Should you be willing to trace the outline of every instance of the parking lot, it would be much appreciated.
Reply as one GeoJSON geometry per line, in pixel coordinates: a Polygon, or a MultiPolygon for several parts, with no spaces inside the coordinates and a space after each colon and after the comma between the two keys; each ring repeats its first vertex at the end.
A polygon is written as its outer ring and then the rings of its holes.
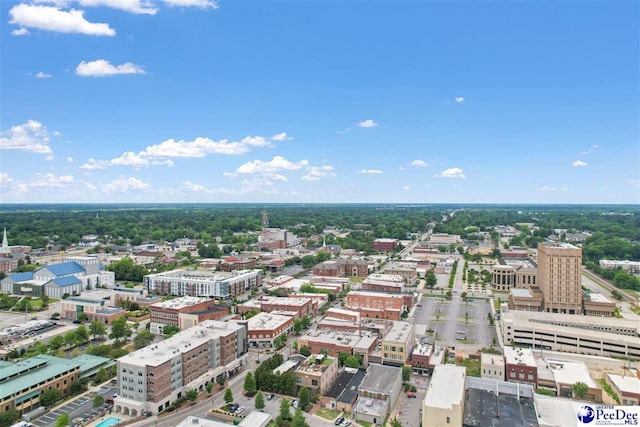
{"type": "MultiPolygon", "coordinates": [[[[93,408],[93,398],[86,394],[69,402],[53,411],[30,422],[38,427],[48,427],[54,425],[59,416],[65,413],[69,415],[70,421],[80,418],[88,420],[96,416],[108,406],[106,404],[98,408],[93,408]]],[[[101,394],[106,399],[110,397],[119,390],[115,387],[103,386],[95,391],[96,394],[101,394]]]]}
{"type": "Polygon", "coordinates": [[[439,298],[427,298],[420,300],[419,305],[415,311],[414,316],[418,325],[426,325],[428,330],[434,331],[436,335],[436,343],[442,345],[472,349],[478,349],[491,346],[493,339],[497,339],[495,327],[489,326],[487,318],[490,311],[490,301],[480,299],[476,299],[471,302],[464,302],[459,296],[455,296],[449,301],[439,298]]]}
{"type": "Polygon", "coordinates": [[[430,377],[416,375],[412,375],[411,383],[415,385],[417,389],[415,393],[415,398],[409,398],[405,392],[400,397],[398,403],[398,413],[397,418],[400,420],[403,427],[419,427],[420,425],[421,408],[429,382],[430,377]]]}

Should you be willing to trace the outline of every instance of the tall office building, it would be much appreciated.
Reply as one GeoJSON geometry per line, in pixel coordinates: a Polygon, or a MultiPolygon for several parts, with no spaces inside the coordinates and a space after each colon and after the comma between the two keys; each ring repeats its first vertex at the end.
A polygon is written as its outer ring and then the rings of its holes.
{"type": "Polygon", "coordinates": [[[544,294],[544,308],[546,312],[571,314],[582,314],[581,268],[582,256],[582,249],[572,245],[563,243],[556,244],[542,243],[538,247],[538,284],[544,294]]]}

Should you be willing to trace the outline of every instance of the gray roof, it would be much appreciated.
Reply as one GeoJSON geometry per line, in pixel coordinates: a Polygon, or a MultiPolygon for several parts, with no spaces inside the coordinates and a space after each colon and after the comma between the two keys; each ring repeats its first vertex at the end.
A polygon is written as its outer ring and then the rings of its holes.
{"type": "Polygon", "coordinates": [[[390,386],[395,383],[398,377],[401,377],[401,368],[388,366],[384,366],[379,364],[371,364],[367,370],[367,372],[359,388],[374,393],[389,394],[391,391],[390,386]]]}
{"type": "Polygon", "coordinates": [[[469,388],[466,393],[463,421],[463,426],[468,427],[538,427],[537,417],[533,399],[524,397],[517,398],[516,396],[505,394],[497,394],[484,390],[475,389],[469,388]]]}

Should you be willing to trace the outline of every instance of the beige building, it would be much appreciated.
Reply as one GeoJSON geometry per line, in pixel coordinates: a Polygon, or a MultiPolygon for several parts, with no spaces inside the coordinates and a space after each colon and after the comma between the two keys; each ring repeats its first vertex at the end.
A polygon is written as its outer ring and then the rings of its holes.
{"type": "Polygon", "coordinates": [[[505,381],[505,363],[503,355],[499,354],[481,353],[481,378],[496,379],[494,380],[505,381]]]}
{"type": "Polygon", "coordinates": [[[462,426],[463,421],[465,398],[466,372],[466,368],[453,365],[437,365],[435,369],[427,390],[425,398],[422,405],[422,427],[430,427],[462,426]]]}
{"type": "Polygon", "coordinates": [[[510,290],[508,303],[509,309],[525,311],[543,311],[543,304],[544,302],[543,295],[540,289],[536,287],[533,287],[529,289],[525,289],[515,288],[510,290]]]}
{"type": "Polygon", "coordinates": [[[619,397],[622,405],[627,406],[636,406],[640,405],[640,379],[636,376],[630,375],[620,376],[622,375],[606,374],[606,382],[611,386],[613,390],[619,397]]]}
{"type": "Polygon", "coordinates": [[[582,250],[572,245],[564,243],[553,244],[549,243],[541,243],[538,247],[538,284],[544,295],[545,312],[569,314],[582,314],[581,270],[582,256],[582,250]]]}
{"type": "Polygon", "coordinates": [[[382,346],[382,363],[385,365],[403,366],[410,357],[412,353],[415,339],[415,324],[408,322],[396,321],[391,329],[381,342],[382,346]]]}
{"type": "Polygon", "coordinates": [[[589,316],[610,317],[614,316],[615,311],[616,307],[616,303],[610,300],[601,294],[592,293],[583,295],[583,302],[584,314],[589,316]]]}
{"type": "Polygon", "coordinates": [[[337,377],[338,373],[338,362],[336,358],[332,358],[323,354],[312,355],[295,370],[296,384],[299,387],[305,387],[311,391],[315,391],[319,397],[324,394],[331,386],[337,377]]]}

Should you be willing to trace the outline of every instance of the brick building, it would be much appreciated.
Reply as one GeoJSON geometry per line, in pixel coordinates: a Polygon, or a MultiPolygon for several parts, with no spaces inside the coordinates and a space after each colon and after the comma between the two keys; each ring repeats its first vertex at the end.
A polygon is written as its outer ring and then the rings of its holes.
{"type": "Polygon", "coordinates": [[[365,261],[355,260],[337,259],[335,260],[329,260],[319,264],[314,267],[313,272],[314,276],[333,277],[348,277],[352,276],[365,277],[369,274],[369,264],[365,261]]]}
{"type": "Polygon", "coordinates": [[[253,299],[241,304],[237,305],[238,314],[244,314],[250,311],[264,312],[267,313],[278,311],[289,312],[294,313],[295,318],[301,318],[307,315],[313,316],[319,307],[317,301],[310,298],[278,297],[272,297],[266,296],[258,299],[253,299]]]}
{"type": "Polygon", "coordinates": [[[408,302],[406,294],[396,294],[376,292],[356,291],[351,291],[346,295],[345,306],[347,309],[359,312],[362,317],[395,320],[400,320],[403,313],[407,311],[411,305],[412,301],[412,296],[408,295],[408,302]]]}
{"type": "Polygon", "coordinates": [[[377,292],[394,293],[403,293],[405,281],[402,276],[390,274],[370,274],[362,283],[362,290],[377,292]]]}
{"type": "Polygon", "coordinates": [[[507,381],[531,384],[534,388],[537,387],[538,378],[537,373],[537,365],[532,352],[530,349],[516,347],[506,346],[504,348],[504,366],[506,378],[507,381]]]}
{"type": "Polygon", "coordinates": [[[337,358],[329,357],[323,354],[312,354],[309,358],[302,363],[295,371],[296,383],[297,387],[305,387],[311,391],[317,392],[318,397],[322,395],[332,386],[338,375],[338,362],[337,358]]]}
{"type": "Polygon", "coordinates": [[[291,316],[286,316],[269,313],[260,313],[247,320],[249,337],[248,340],[250,347],[273,347],[273,343],[274,339],[283,334],[289,334],[293,329],[293,324],[294,318],[291,316]]]}
{"type": "Polygon", "coordinates": [[[379,238],[374,240],[373,245],[374,250],[378,252],[393,252],[400,242],[396,239],[384,238],[379,238]]]}
{"type": "Polygon", "coordinates": [[[169,325],[175,326],[181,330],[186,329],[196,324],[206,320],[214,320],[219,319],[227,315],[230,312],[226,306],[216,304],[215,300],[207,298],[189,297],[183,297],[156,303],[150,305],[150,331],[155,334],[162,334],[164,326],[169,325]]]}

